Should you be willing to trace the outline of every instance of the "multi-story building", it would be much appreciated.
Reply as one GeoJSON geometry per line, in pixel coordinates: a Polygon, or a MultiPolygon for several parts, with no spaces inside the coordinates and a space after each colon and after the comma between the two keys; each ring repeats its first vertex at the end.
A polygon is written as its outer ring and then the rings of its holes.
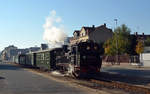
{"type": "Polygon", "coordinates": [[[13,45],[11,45],[7,47],[1,52],[1,59],[4,60],[12,61],[14,56],[17,56],[19,54],[24,54],[30,52],[36,51],[40,50],[40,47],[32,47],[24,49],[19,49],[13,45]]]}
{"type": "Polygon", "coordinates": [[[15,52],[13,51],[17,49],[18,48],[13,45],[11,45],[7,47],[1,52],[1,58],[4,60],[8,60],[12,57],[10,56],[15,54],[15,52]]]}
{"type": "Polygon", "coordinates": [[[91,27],[84,27],[84,26],[80,29],[82,30],[75,30],[73,34],[73,36],[70,40],[70,43],[73,44],[86,41],[91,40],[97,43],[103,43],[110,38],[112,38],[113,34],[112,30],[106,27],[106,24],[96,27],[94,25],[91,27]]]}

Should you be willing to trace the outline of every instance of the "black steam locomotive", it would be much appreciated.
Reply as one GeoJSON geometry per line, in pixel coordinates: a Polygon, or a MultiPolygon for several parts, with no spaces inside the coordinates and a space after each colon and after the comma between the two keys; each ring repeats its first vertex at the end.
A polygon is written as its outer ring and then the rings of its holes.
{"type": "Polygon", "coordinates": [[[89,74],[94,74],[99,72],[101,67],[102,61],[101,57],[100,56],[100,50],[101,50],[98,44],[91,41],[87,42],[82,42],[74,45],[68,46],[64,46],[61,48],[55,48],[48,50],[41,51],[25,54],[20,54],[18,59],[20,64],[28,66],[32,66],[37,67],[41,69],[53,71],[51,70],[57,70],[63,73],[68,73],[76,77],[85,76],[89,74]]]}

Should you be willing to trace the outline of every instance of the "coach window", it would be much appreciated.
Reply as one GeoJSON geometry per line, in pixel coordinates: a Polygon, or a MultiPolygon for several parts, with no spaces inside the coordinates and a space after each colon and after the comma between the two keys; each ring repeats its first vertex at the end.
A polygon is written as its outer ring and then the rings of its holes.
{"type": "Polygon", "coordinates": [[[42,55],[42,59],[44,60],[44,52],[42,55]]]}
{"type": "Polygon", "coordinates": [[[76,54],[76,47],[73,47],[72,49],[72,53],[75,54],[76,54]]]}

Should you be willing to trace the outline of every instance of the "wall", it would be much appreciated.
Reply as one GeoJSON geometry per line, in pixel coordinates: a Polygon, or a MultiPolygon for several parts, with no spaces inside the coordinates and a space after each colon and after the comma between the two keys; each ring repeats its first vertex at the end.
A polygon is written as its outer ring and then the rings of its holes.
{"type": "Polygon", "coordinates": [[[145,67],[150,67],[150,53],[144,53],[140,54],[140,62],[144,64],[142,65],[145,67]]]}
{"type": "Polygon", "coordinates": [[[111,38],[112,38],[113,34],[113,32],[110,32],[112,31],[106,28],[99,27],[99,29],[98,27],[96,31],[95,29],[95,31],[90,33],[89,35],[89,39],[95,41],[93,42],[102,43],[111,38]]]}
{"type": "Polygon", "coordinates": [[[150,53],[150,47],[144,47],[144,53],[150,53]]]}

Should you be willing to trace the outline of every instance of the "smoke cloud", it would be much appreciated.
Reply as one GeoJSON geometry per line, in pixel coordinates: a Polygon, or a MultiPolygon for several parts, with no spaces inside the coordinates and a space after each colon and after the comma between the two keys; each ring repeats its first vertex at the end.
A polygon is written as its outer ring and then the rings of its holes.
{"type": "Polygon", "coordinates": [[[65,31],[64,28],[65,27],[61,24],[62,20],[60,17],[56,16],[56,12],[57,11],[53,10],[49,13],[51,14],[46,18],[45,24],[43,26],[44,29],[43,40],[47,41],[50,47],[58,47],[64,44],[64,40],[65,40],[67,36],[64,31],[65,31]]]}

